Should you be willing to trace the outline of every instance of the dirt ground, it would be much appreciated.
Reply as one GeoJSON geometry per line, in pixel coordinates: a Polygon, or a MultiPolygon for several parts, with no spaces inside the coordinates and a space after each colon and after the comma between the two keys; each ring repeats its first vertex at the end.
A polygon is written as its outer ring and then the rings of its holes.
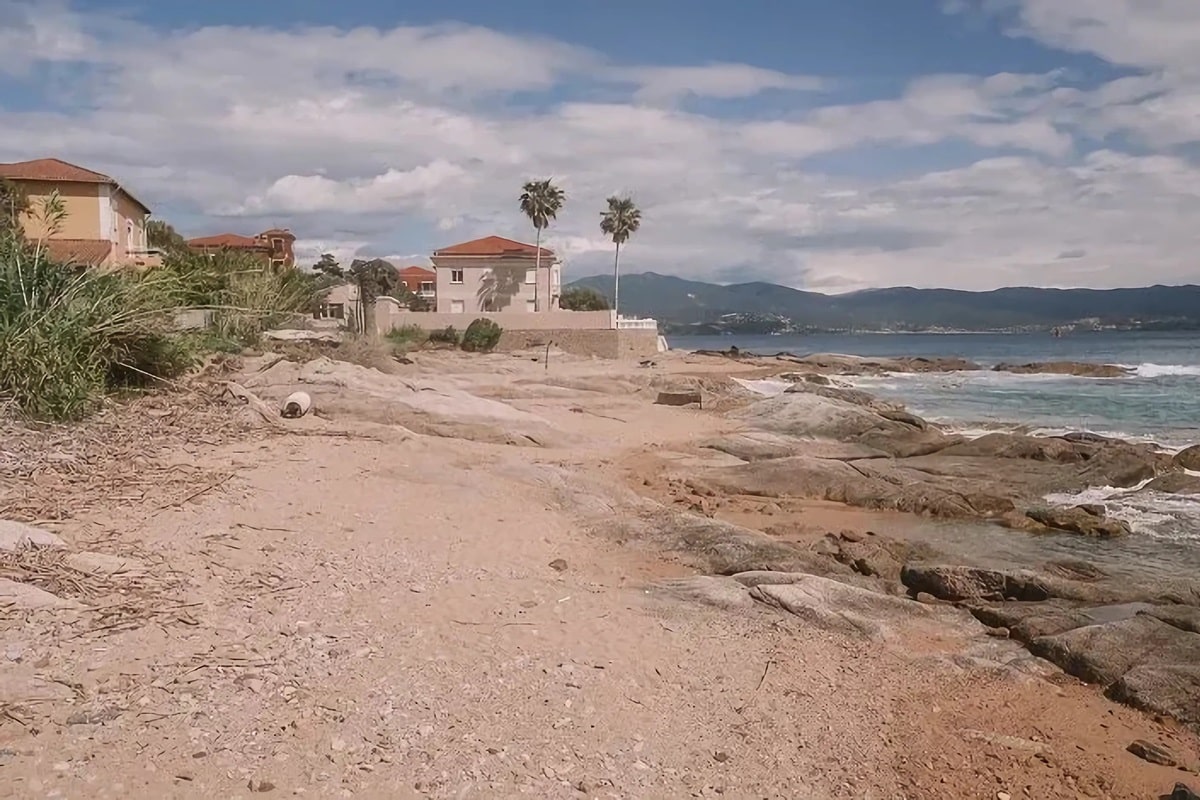
{"type": "MultiPolygon", "coordinates": [[[[94,480],[66,484],[53,499],[63,518],[42,522],[76,551],[128,558],[123,567],[72,579],[57,563],[22,563],[25,577],[78,607],[28,610],[0,606],[0,796],[25,798],[494,797],[587,798],[1153,798],[1194,777],[1125,752],[1133,740],[1148,739],[1200,764],[1196,739],[1184,730],[1118,705],[970,623],[915,627],[884,643],[821,629],[772,608],[727,611],[674,598],[655,585],[689,572],[679,555],[622,543],[583,522],[546,475],[561,475],[577,491],[637,484],[629,467],[665,453],[694,454],[697,440],[736,426],[715,411],[654,405],[644,376],[707,381],[723,369],[673,356],[648,369],[562,357],[549,368],[528,358],[445,356],[418,358],[410,373],[535,416],[557,435],[538,447],[427,433],[359,415],[332,413],[283,430],[254,428],[236,406],[217,410],[231,427],[201,445],[186,427],[97,493],[94,480]],[[188,476],[187,487],[159,493],[144,487],[165,474],[188,476]]],[[[6,487],[30,522],[42,496],[13,486],[6,487]]],[[[857,520],[823,508],[810,526],[853,527],[857,520]]],[[[64,471],[50,464],[20,479],[32,486],[64,471]]],[[[615,521],[630,512],[597,490],[615,521]]],[[[112,469],[113,453],[81,469],[112,469]]]]}

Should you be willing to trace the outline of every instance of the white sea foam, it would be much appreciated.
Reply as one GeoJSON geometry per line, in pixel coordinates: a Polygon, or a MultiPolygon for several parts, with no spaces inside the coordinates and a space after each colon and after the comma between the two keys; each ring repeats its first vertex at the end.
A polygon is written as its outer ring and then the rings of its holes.
{"type": "Polygon", "coordinates": [[[1084,504],[1102,505],[1110,517],[1126,522],[1133,532],[1167,540],[1184,541],[1200,541],[1200,496],[1176,495],[1144,490],[1149,480],[1132,487],[1120,488],[1107,486],[1087,488],[1076,493],[1052,493],[1043,498],[1055,506],[1074,506],[1084,504]]]}
{"type": "Polygon", "coordinates": [[[1154,378],[1170,376],[1200,376],[1200,365],[1164,365],[1152,363],[1143,363],[1136,365],[1122,365],[1132,370],[1137,377],[1146,378],[1154,378]]]}

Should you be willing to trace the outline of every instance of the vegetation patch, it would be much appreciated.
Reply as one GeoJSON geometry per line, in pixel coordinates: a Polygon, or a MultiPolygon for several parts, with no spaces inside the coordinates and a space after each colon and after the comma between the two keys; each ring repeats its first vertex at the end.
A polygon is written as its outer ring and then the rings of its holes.
{"type": "Polygon", "coordinates": [[[501,326],[492,320],[485,318],[477,318],[469,324],[462,337],[461,345],[463,350],[470,352],[489,352],[495,348],[503,332],[501,326]]]}

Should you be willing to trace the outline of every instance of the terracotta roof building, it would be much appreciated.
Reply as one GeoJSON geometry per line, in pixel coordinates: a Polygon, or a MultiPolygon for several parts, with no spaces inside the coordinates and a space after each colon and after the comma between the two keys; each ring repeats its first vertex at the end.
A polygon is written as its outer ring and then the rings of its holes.
{"type": "Polygon", "coordinates": [[[233,233],[226,233],[194,238],[186,241],[189,248],[197,251],[210,253],[225,250],[239,251],[258,255],[274,267],[295,267],[294,243],[297,238],[288,229],[273,228],[251,237],[233,233]]]}
{"type": "Polygon", "coordinates": [[[438,312],[467,313],[478,311],[505,311],[544,312],[558,309],[561,290],[561,261],[548,248],[537,246],[498,236],[489,236],[435,250],[432,257],[436,275],[436,306],[438,312]]]}
{"type": "Polygon", "coordinates": [[[12,183],[29,201],[29,211],[20,218],[26,238],[46,240],[47,252],[55,259],[93,266],[152,266],[161,262],[159,254],[147,246],[146,225],[151,210],[113,177],[55,158],[44,158],[22,162],[0,163],[0,179],[12,183]],[[43,203],[56,192],[66,214],[59,224],[50,228],[38,213],[43,203]]]}

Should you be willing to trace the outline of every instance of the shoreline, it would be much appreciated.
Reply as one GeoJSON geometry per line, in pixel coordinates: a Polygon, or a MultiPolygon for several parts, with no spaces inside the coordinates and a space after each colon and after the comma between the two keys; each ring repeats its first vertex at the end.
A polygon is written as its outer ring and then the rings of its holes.
{"type": "MultiPolygon", "coordinates": [[[[549,371],[533,352],[514,356],[419,353],[387,373],[321,358],[306,364],[247,358],[230,378],[269,405],[303,386],[319,414],[275,424],[241,405],[211,406],[191,423],[169,395],[150,400],[164,438],[143,467],[93,494],[88,479],[58,484],[53,460],[38,482],[5,484],[0,508],[19,509],[31,521],[65,510],[53,528],[71,552],[89,550],[135,558],[148,577],[177,576],[169,587],[140,578],[150,608],[186,608],[191,617],[100,632],[90,606],[103,599],[49,586],[84,608],[22,612],[3,628],[5,648],[22,647],[3,698],[57,742],[51,752],[22,726],[0,726],[0,746],[14,753],[0,780],[23,791],[87,791],[95,797],[228,795],[265,781],[282,791],[369,796],[660,796],[923,797],[1145,797],[1168,792],[1182,773],[1125,752],[1136,739],[1158,743],[1190,770],[1200,764],[1200,739],[1183,725],[1116,704],[1020,645],[1021,621],[983,626],[965,601],[910,596],[902,574],[952,554],[901,534],[921,516],[802,497],[736,496],[715,487],[711,472],[768,463],[795,444],[783,434],[754,438],[756,398],[733,382],[761,368],[672,353],[646,368],[553,355],[549,371]],[[212,473],[178,496],[118,500],[120,486],[154,486],[182,464],[212,473]],[[700,391],[704,408],[656,405],[659,392],[700,391]],[[147,771],[139,741],[159,741],[158,771],[147,771]],[[736,442],[749,461],[709,445],[736,442]],[[82,685],[82,697],[49,677],[82,685]]],[[[1064,559],[1031,585],[1101,594],[1115,591],[1086,566],[1064,559]]],[[[803,443],[804,458],[836,462],[888,443],[868,436],[869,442],[803,443]]],[[[931,441],[899,412],[883,406],[891,431],[918,430],[905,448],[931,441]]],[[[87,448],[117,440],[100,421],[87,448]]],[[[79,453],[101,475],[115,457],[79,453]]],[[[134,578],[114,575],[95,590],[115,591],[134,578]]],[[[1058,614],[1091,601],[1053,600],[1058,614]]]]}

